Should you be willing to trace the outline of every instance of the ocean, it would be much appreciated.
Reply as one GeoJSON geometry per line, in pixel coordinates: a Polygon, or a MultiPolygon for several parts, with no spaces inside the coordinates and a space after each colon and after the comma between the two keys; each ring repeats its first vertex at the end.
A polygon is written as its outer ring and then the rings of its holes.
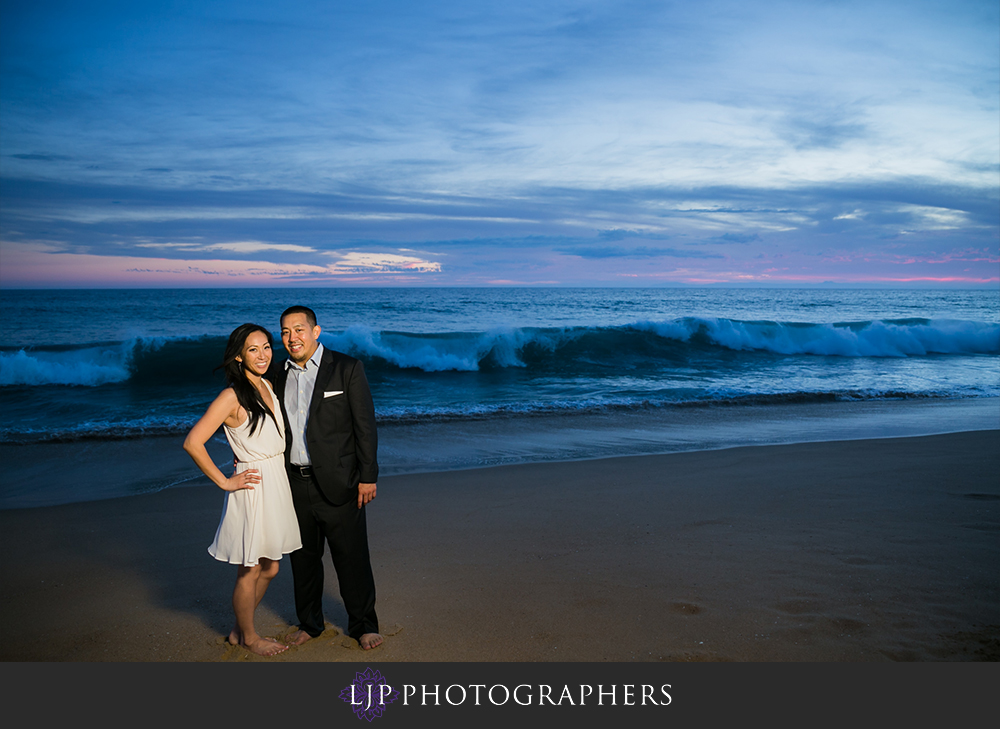
{"type": "Polygon", "coordinates": [[[286,306],[303,303],[317,311],[324,345],[364,360],[380,425],[380,459],[385,473],[694,449],[753,443],[996,427],[1000,420],[1000,298],[998,290],[668,288],[656,289],[425,288],[269,289],[0,291],[0,397],[3,403],[0,445],[13,446],[182,437],[224,385],[218,366],[229,331],[247,321],[265,325],[275,334],[277,359],[283,358],[277,317],[286,306]]]}

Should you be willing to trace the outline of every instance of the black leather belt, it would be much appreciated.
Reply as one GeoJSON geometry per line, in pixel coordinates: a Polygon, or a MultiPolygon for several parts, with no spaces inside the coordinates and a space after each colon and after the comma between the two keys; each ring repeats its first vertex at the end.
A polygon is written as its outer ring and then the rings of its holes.
{"type": "Polygon", "coordinates": [[[310,478],[313,474],[313,470],[311,466],[303,466],[292,464],[291,468],[299,474],[303,478],[310,478]]]}

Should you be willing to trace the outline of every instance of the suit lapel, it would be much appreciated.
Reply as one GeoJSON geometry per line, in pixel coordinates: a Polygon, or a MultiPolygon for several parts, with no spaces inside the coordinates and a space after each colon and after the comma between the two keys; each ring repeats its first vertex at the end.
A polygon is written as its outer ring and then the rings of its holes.
{"type": "Polygon", "coordinates": [[[287,382],[287,371],[283,361],[274,376],[273,385],[274,396],[278,401],[282,417],[285,425],[284,432],[286,444],[286,458],[291,448],[292,440],[292,435],[284,399],[285,386],[287,382]]]}
{"type": "Polygon", "coordinates": [[[324,387],[330,376],[333,365],[333,357],[328,349],[324,347],[316,379],[309,410],[309,422],[311,423],[323,398],[324,387]]]}

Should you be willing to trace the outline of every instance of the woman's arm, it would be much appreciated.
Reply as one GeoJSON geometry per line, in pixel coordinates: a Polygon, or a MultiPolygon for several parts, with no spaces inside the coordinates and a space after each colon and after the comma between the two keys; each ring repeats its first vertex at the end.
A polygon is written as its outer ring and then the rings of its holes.
{"type": "Polygon", "coordinates": [[[255,484],[260,482],[259,472],[255,469],[249,469],[227,478],[214,463],[207,451],[205,444],[224,422],[234,427],[238,424],[239,404],[233,388],[227,388],[216,399],[187,435],[183,445],[184,449],[208,478],[225,491],[235,491],[241,489],[253,489],[255,484]]]}

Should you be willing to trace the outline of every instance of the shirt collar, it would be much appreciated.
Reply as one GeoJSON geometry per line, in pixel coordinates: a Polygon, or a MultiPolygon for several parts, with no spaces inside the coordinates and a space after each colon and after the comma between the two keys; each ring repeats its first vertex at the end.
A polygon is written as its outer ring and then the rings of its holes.
{"type": "Polygon", "coordinates": [[[294,363],[290,358],[285,360],[285,367],[286,371],[290,368],[294,368],[301,371],[305,371],[308,367],[310,363],[319,368],[324,348],[322,344],[318,344],[317,349],[307,362],[305,367],[301,366],[294,363]]]}

